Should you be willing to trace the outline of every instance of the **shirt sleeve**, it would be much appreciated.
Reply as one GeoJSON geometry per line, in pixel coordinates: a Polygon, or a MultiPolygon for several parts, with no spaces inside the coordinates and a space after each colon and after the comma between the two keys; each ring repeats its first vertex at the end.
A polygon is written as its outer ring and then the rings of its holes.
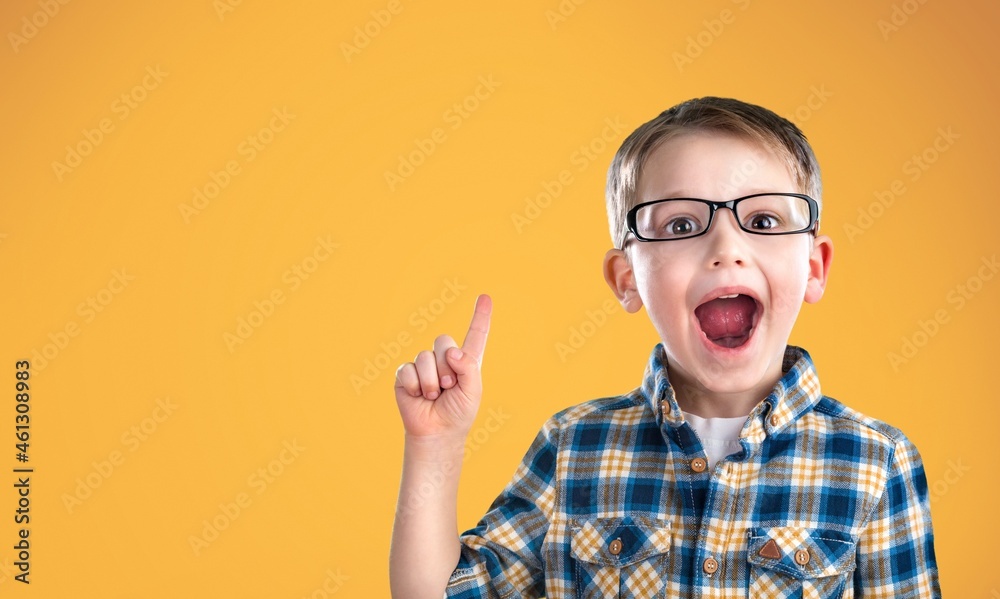
{"type": "Polygon", "coordinates": [[[897,440],[891,461],[885,490],[873,511],[858,543],[855,577],[855,597],[880,599],[941,598],[933,543],[928,488],[922,461],[916,448],[904,435],[897,440]]]}
{"type": "Polygon", "coordinates": [[[461,554],[458,564],[449,581],[445,597],[464,599],[480,598],[541,597],[544,593],[544,567],[542,557],[542,545],[555,509],[555,478],[559,427],[554,416],[539,431],[510,481],[477,525],[460,536],[461,554]]]}

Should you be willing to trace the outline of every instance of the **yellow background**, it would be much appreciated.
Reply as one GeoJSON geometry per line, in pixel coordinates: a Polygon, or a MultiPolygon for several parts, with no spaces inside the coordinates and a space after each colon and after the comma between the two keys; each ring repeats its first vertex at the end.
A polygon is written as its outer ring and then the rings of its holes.
{"type": "Polygon", "coordinates": [[[998,6],[995,2],[888,1],[516,2],[493,5],[448,1],[111,3],[16,0],[0,7],[0,132],[0,272],[3,276],[0,378],[9,382],[0,412],[0,593],[44,597],[324,597],[388,597],[387,556],[400,470],[402,430],[392,393],[393,370],[444,332],[462,339],[478,292],[490,293],[496,306],[484,366],[485,394],[461,481],[459,528],[472,527],[507,480],[544,418],[568,405],[634,388],[657,337],[644,313],[597,315],[610,297],[599,264],[610,242],[602,200],[606,167],[624,135],[668,106],[697,95],[733,96],[766,106],[800,123],[816,150],[825,178],[823,229],[835,239],[835,257],[827,297],[803,310],[791,340],[812,352],[826,393],[906,431],[922,452],[928,477],[943,590],[952,597],[988,597],[1000,587],[989,540],[997,536],[996,387],[999,279],[980,265],[997,255],[998,6]],[[14,362],[35,356],[31,393],[31,585],[14,582],[14,362]],[[573,178],[536,212],[527,206],[566,170],[573,178]],[[197,552],[190,543],[213,519],[226,527],[197,552]],[[897,179],[905,189],[888,207],[871,206],[897,179]],[[557,351],[581,326],[590,334],[569,354],[557,351]],[[193,215],[194,189],[217,192],[193,215]],[[70,171],[58,168],[72,148],[85,155],[70,171]],[[402,159],[415,165],[409,176],[389,184],[402,159]],[[920,346],[898,363],[905,338],[920,346]],[[241,317],[256,323],[236,342],[241,317]],[[914,171],[913,156],[926,154],[925,170],[914,171]],[[518,228],[512,216],[535,215],[518,228]],[[958,302],[959,285],[975,290],[958,302]]]}

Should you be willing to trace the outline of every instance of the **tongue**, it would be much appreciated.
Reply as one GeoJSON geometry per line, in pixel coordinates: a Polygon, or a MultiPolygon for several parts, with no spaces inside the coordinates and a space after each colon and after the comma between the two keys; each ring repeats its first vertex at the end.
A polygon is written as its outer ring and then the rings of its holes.
{"type": "Polygon", "coordinates": [[[696,307],[695,313],[706,336],[717,345],[730,348],[739,346],[746,343],[753,325],[753,316],[756,310],[756,303],[751,297],[744,295],[739,295],[734,298],[718,298],[696,307]]]}

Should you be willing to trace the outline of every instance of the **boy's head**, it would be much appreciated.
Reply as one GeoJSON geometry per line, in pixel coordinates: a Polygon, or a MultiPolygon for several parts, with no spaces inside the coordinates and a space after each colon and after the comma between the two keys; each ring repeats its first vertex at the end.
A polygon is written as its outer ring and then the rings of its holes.
{"type": "MultiPolygon", "coordinates": [[[[613,159],[608,172],[606,194],[609,223],[614,247],[622,249],[626,235],[625,216],[636,203],[636,187],[645,161],[659,145],[678,135],[697,131],[729,134],[766,149],[780,158],[785,164],[795,181],[799,192],[810,196],[822,207],[822,189],[819,165],[813,152],[804,135],[795,124],[765,108],[730,98],[706,97],[686,101],[667,110],[638,128],[625,140],[613,159]]],[[[742,178],[741,172],[732,174],[736,181],[742,178]]],[[[743,169],[749,171],[753,165],[742,165],[743,169]]]]}
{"type": "Polygon", "coordinates": [[[666,350],[671,381],[681,394],[726,400],[739,417],[766,395],[780,377],[784,349],[802,301],[816,302],[822,296],[832,255],[832,240],[817,233],[821,184],[815,156],[796,125],[765,109],[731,99],[703,98],[682,103],[641,126],[626,139],[613,160],[608,176],[607,199],[614,248],[607,253],[604,267],[606,280],[629,313],[645,306],[666,350]],[[716,203],[741,201],[725,206],[716,203]]]}

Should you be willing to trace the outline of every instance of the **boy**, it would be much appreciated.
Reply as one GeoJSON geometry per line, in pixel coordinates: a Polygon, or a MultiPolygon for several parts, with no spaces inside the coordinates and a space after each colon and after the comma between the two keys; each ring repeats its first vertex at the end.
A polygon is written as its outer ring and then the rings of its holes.
{"type": "Polygon", "coordinates": [[[607,203],[614,248],[605,255],[604,277],[628,313],[645,308],[662,341],[653,350],[640,386],[625,395],[594,400],[561,411],[544,424],[514,476],[478,525],[458,538],[455,524],[457,484],[464,442],[482,395],[480,371],[492,300],[481,295],[462,348],[446,335],[397,371],[396,397],[406,432],[404,466],[390,562],[391,585],[394,598],[451,597],[940,597],[926,482],[918,450],[898,429],[863,415],[822,394],[809,353],[786,343],[802,302],[818,302],[824,291],[832,258],[832,240],[818,233],[821,192],[819,169],[810,146],[794,124],[761,107],[734,100],[708,97],[684,102],[638,128],[622,143],[608,174],[607,203]]]}

